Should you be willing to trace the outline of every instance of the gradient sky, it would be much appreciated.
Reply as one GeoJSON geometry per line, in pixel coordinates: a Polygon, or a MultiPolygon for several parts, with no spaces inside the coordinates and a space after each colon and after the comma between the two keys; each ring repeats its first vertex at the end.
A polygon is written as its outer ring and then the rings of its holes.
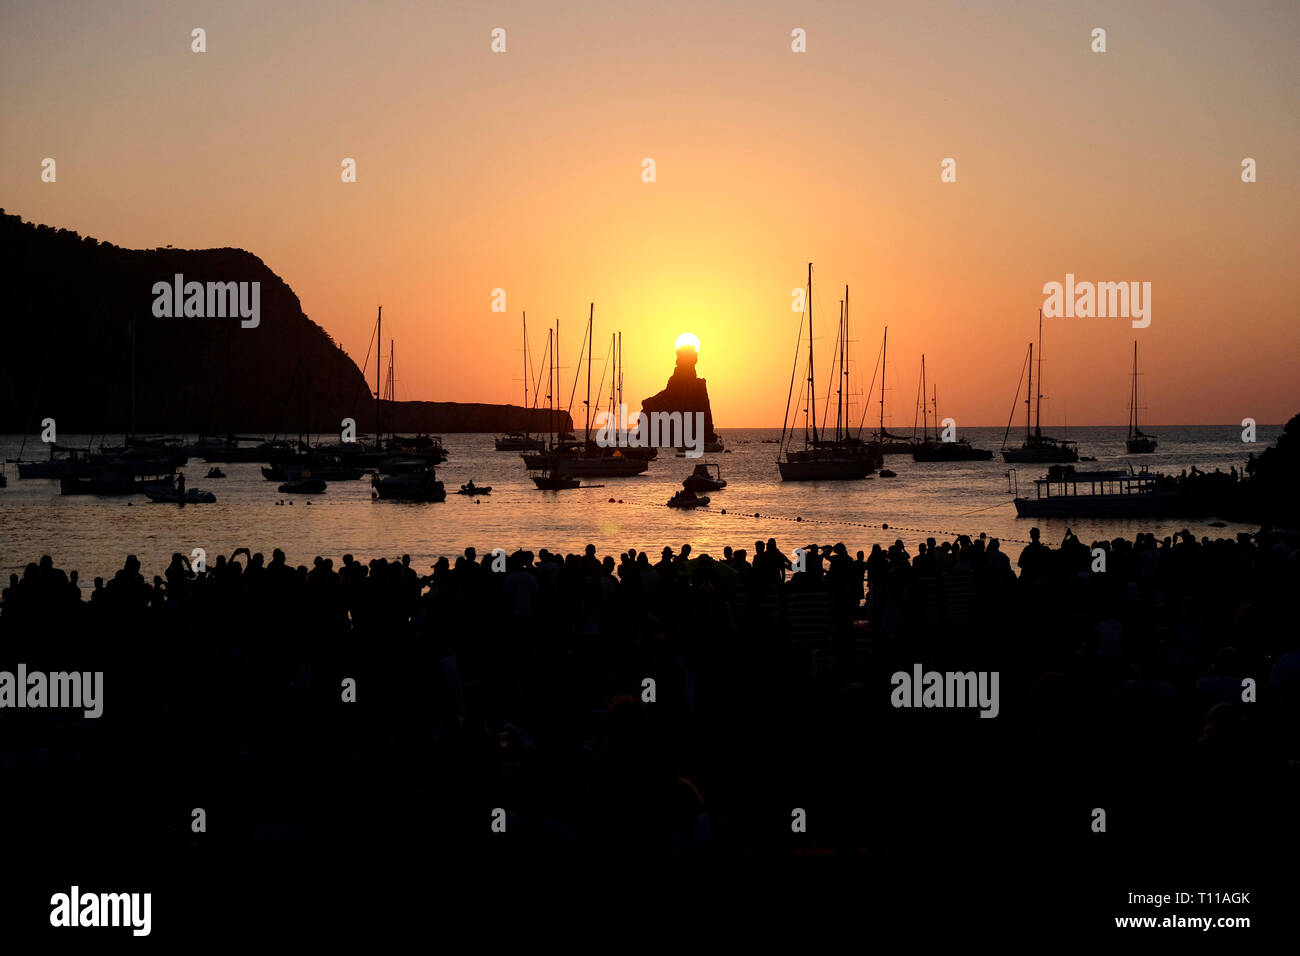
{"type": "Polygon", "coordinates": [[[945,415],[972,426],[1005,424],[1046,281],[1135,280],[1153,283],[1153,324],[1138,331],[1123,319],[1057,319],[1046,322],[1044,425],[1125,423],[1133,338],[1141,347],[1147,423],[1281,422],[1299,410],[1300,5],[1293,2],[933,3],[619,2],[163,2],[4,4],[0,14],[0,201],[7,212],[130,247],[244,247],[262,258],[360,364],[379,303],[398,348],[399,399],[520,401],[519,312],[527,309],[539,357],[548,319],[562,319],[570,375],[588,302],[595,301],[598,360],[613,329],[622,329],[629,404],[664,387],[679,332],[698,333],[718,428],[780,424],[800,321],[789,305],[811,259],[823,359],[830,355],[842,286],[850,284],[860,387],[869,383],[884,323],[890,324],[889,422],[911,427],[921,352],[945,415]],[[490,53],[490,30],[507,29],[507,53],[490,53]],[[358,183],[340,182],[342,158],[357,159],[358,183]],[[957,183],[940,183],[942,158],[957,159],[957,183]],[[1092,28],[1106,28],[1108,53],[1090,52],[1092,28]],[[190,30],[207,29],[207,53],[190,52],[190,30]],[[45,156],[57,159],[58,183],[39,181],[45,156]],[[792,28],[807,30],[807,53],[791,53],[792,28]],[[641,182],[642,157],[656,159],[657,183],[641,182]],[[1243,184],[1240,162],[1255,158],[1259,182],[1243,184]],[[507,289],[507,313],[490,311],[493,288],[507,289]]]}

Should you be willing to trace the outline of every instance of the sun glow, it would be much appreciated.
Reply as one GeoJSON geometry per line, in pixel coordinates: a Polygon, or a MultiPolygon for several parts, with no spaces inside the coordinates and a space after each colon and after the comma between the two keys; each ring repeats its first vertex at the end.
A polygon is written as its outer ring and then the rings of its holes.
{"type": "Polygon", "coordinates": [[[675,349],[679,349],[687,345],[698,353],[700,348],[700,342],[698,337],[692,333],[683,333],[677,337],[675,344],[675,349]]]}

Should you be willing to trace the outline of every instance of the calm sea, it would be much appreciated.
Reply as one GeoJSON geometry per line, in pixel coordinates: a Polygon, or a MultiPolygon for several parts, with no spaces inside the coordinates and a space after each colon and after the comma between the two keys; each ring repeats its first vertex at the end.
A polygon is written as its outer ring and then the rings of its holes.
{"type": "MultiPolygon", "coordinates": [[[[664,505],[696,462],[663,454],[638,478],[587,480],[604,487],[560,492],[536,491],[516,453],[495,452],[491,434],[446,435],[449,460],[437,470],[449,491],[446,502],[423,504],[372,500],[368,479],[332,483],[322,496],[287,498],[261,476],[258,464],[221,464],[227,479],[205,480],[208,464],[196,459],[183,468],[189,486],[214,491],[217,503],[183,507],[151,503],[142,498],[61,497],[57,481],[18,479],[14,464],[7,464],[8,487],[0,490],[0,567],[5,577],[48,552],[64,570],[79,569],[83,588],[118,569],[127,553],[137,554],[147,575],[161,574],[173,553],[204,548],[210,561],[241,546],[267,554],[279,546],[293,563],[310,565],[314,556],[394,557],[408,552],[417,568],[472,546],[481,554],[494,548],[578,550],[592,542],[601,554],[616,554],[630,547],[652,552],[686,543],[720,557],[724,544],[753,551],[754,540],[775,537],[786,552],[802,544],[844,542],[851,551],[902,539],[911,549],[919,539],[985,532],[1018,546],[1035,522],[1016,517],[1012,501],[1015,483],[1032,494],[1032,482],[1047,466],[1022,464],[1014,475],[1003,461],[924,465],[899,454],[885,459],[898,477],[854,482],[781,483],[776,466],[780,429],[733,429],[722,432],[727,452],[702,459],[717,462],[728,485],[705,510],[681,511],[664,505]],[[471,498],[451,493],[467,480],[494,488],[488,497],[471,498]]],[[[1249,453],[1262,451],[1280,435],[1281,426],[1259,426],[1256,445],[1242,443],[1239,426],[1160,427],[1158,453],[1131,458],[1155,471],[1241,469],[1249,453]]],[[[1255,526],[1156,520],[1038,520],[1046,542],[1057,543],[1068,525],[1086,541],[1150,531],[1162,536],[1187,527],[1199,535],[1228,536],[1255,526]]],[[[1096,469],[1122,466],[1124,426],[1052,432],[1078,441],[1081,454],[1097,457],[1096,469]]],[[[999,449],[1001,428],[972,428],[961,433],[979,447],[999,449]]],[[[0,459],[16,458],[23,436],[0,436],[0,459]]],[[[59,436],[61,445],[84,448],[89,436],[59,436]]],[[[28,440],[25,456],[41,458],[45,447],[28,440]]]]}

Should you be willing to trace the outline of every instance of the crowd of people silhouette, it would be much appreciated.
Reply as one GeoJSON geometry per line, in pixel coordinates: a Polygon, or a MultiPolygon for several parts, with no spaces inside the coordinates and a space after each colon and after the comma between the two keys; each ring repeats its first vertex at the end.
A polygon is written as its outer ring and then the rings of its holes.
{"type": "Polygon", "coordinates": [[[679,857],[859,852],[909,838],[1002,840],[1089,831],[1080,807],[1109,806],[1113,820],[1142,821],[1143,846],[1210,817],[1221,833],[1248,834],[1292,788],[1287,769],[1300,753],[1300,640],[1294,596],[1300,583],[1295,540],[1265,533],[1213,540],[1188,533],[1085,543],[1070,532],[1053,548],[1036,531],[1015,559],[985,535],[851,553],[841,543],[784,550],[773,538],[714,557],[683,546],[650,553],[475,552],[439,559],[426,574],[401,559],[314,558],[310,567],[242,548],[199,571],[181,553],[151,579],[134,556],[86,592],[47,555],[9,578],[0,615],[3,661],[104,671],[104,717],[96,722],[28,711],[11,728],[0,784],[38,818],[85,812],[73,796],[96,786],[105,834],[127,832],[159,846],[190,846],[189,808],[206,808],[206,840],[395,843],[499,853],[488,814],[500,807],[512,850],[564,845],[577,851],[679,857]],[[890,707],[889,674],[914,666],[1000,671],[1003,700],[998,720],[890,707]],[[1220,785],[1240,771],[1256,781],[1251,812],[1220,785]],[[792,831],[791,808],[804,809],[814,826],[792,831]]]}

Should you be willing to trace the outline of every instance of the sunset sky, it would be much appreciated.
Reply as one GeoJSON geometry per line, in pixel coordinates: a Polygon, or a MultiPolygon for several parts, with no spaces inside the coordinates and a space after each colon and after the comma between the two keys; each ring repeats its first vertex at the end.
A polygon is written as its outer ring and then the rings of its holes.
{"type": "Polygon", "coordinates": [[[526,309],[538,357],[550,319],[562,320],[570,376],[589,302],[595,301],[597,359],[613,330],[623,330],[629,404],[664,388],[679,333],[697,333],[718,428],[781,424],[799,325],[790,297],[813,261],[821,393],[843,286],[850,285],[859,387],[866,389],[887,322],[891,424],[911,427],[921,352],[945,414],[961,425],[1005,424],[1047,281],[1150,281],[1153,323],[1138,331],[1125,319],[1050,319],[1046,325],[1044,425],[1125,423],[1133,339],[1140,342],[1147,423],[1282,422],[1300,410],[1300,134],[1299,4],[1292,2],[941,3],[615,2],[168,2],[4,4],[0,22],[0,203],[9,213],[131,247],[243,247],[260,257],[298,293],[305,312],[362,362],[378,303],[398,349],[399,399],[520,401],[519,319],[526,309]],[[341,183],[342,158],[357,159],[357,183],[341,183]],[[192,28],[206,29],[207,53],[191,53],[192,28]],[[41,182],[42,158],[57,160],[57,183],[41,182]],[[506,29],[507,52],[490,52],[492,28],[506,29]],[[1258,182],[1242,183],[1242,158],[1256,159],[1258,182]],[[957,182],[940,182],[940,162],[956,159],[957,182]],[[791,52],[792,29],[806,30],[807,53],[791,52]],[[1093,28],[1106,29],[1106,53],[1091,52],[1093,28]],[[490,311],[496,287],[506,289],[507,312],[490,311]],[[656,160],[656,182],[641,182],[644,157],[656,160]]]}

